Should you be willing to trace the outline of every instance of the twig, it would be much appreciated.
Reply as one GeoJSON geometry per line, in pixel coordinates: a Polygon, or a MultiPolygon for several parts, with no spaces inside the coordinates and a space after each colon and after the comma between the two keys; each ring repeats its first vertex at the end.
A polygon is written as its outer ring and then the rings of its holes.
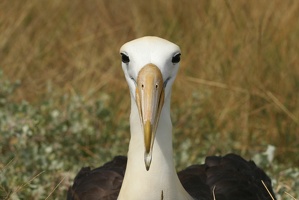
{"type": "Polygon", "coordinates": [[[265,188],[270,196],[272,200],[276,200],[274,198],[268,189],[263,180],[261,180],[262,183],[265,188]]]}
{"type": "Polygon", "coordinates": [[[283,111],[295,122],[296,122],[298,125],[299,121],[296,117],[296,116],[291,113],[276,97],[269,91],[266,92],[266,93],[269,98],[283,111]]]}
{"type": "Polygon", "coordinates": [[[239,29],[239,27],[235,16],[233,11],[232,10],[231,6],[228,0],[225,0],[225,4],[228,9],[234,24],[235,24],[236,28],[239,29]]]}
{"type": "MultiPolygon", "coordinates": [[[[1,184],[0,187],[0,195],[3,191],[5,194],[1,196],[0,197],[1,197],[5,200],[8,200],[9,199],[11,194],[12,194],[12,191],[11,190],[7,191],[6,190],[1,184]]],[[[1,168],[0,169],[0,173],[4,173],[5,169],[12,163],[15,161],[15,157],[13,157],[8,163],[1,168]]]]}
{"type": "Polygon", "coordinates": [[[186,77],[187,79],[187,80],[197,83],[206,85],[214,87],[222,88],[224,89],[233,90],[233,91],[247,94],[249,93],[248,91],[242,88],[236,87],[231,87],[223,83],[212,81],[205,80],[203,79],[190,77],[186,77]]]}
{"type": "Polygon", "coordinates": [[[213,200],[216,200],[215,194],[215,190],[216,186],[215,184],[212,191],[213,195],[213,200]]]}
{"type": "Polygon", "coordinates": [[[17,193],[24,187],[34,180],[35,178],[39,176],[46,171],[43,171],[34,176],[27,182],[18,187],[17,189],[13,191],[13,193],[17,193]]]}
{"type": "Polygon", "coordinates": [[[15,157],[14,157],[2,168],[0,168],[0,172],[2,173],[6,167],[7,168],[15,159],[15,157]]]}
{"type": "Polygon", "coordinates": [[[291,197],[293,200],[298,200],[296,198],[287,192],[285,191],[284,193],[291,197]]]}
{"type": "Polygon", "coordinates": [[[269,100],[269,97],[268,97],[262,93],[256,92],[251,92],[243,88],[233,86],[229,86],[226,84],[218,82],[205,80],[203,79],[190,77],[186,77],[186,79],[192,82],[201,84],[213,87],[216,87],[224,89],[229,90],[236,92],[241,93],[248,95],[257,96],[262,98],[266,100],[269,100]]]}
{"type": "Polygon", "coordinates": [[[53,193],[64,180],[66,177],[65,175],[61,180],[53,189],[50,193],[46,198],[45,200],[47,200],[53,193]]]}

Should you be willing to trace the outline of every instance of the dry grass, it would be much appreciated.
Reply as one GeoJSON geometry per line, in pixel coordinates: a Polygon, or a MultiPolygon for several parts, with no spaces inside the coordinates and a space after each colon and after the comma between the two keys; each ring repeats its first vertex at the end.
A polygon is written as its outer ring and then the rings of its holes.
{"type": "MultiPolygon", "coordinates": [[[[66,93],[73,95],[82,95],[87,100],[97,99],[103,94],[109,94],[109,105],[119,105],[111,108],[115,114],[115,121],[128,116],[129,108],[128,92],[120,66],[119,47],[129,40],[146,35],[154,35],[162,37],[179,44],[182,50],[182,60],[180,72],[175,84],[173,94],[173,118],[175,127],[176,141],[182,141],[190,137],[188,151],[192,152],[200,145],[204,150],[200,154],[214,154],[236,151],[248,157],[265,150],[268,143],[277,147],[275,158],[277,162],[284,163],[285,168],[299,165],[299,123],[299,53],[299,1],[286,0],[258,1],[232,1],[228,0],[222,1],[196,0],[182,1],[168,0],[164,1],[154,0],[150,1],[126,0],[95,1],[85,0],[64,1],[56,0],[49,1],[31,0],[2,0],[0,4],[0,65],[9,80],[21,80],[21,86],[10,100],[20,102],[24,100],[37,104],[46,99],[55,99],[66,93]]],[[[193,153],[186,162],[197,162],[198,153],[193,153]]],[[[184,148],[177,144],[176,149],[184,148]]],[[[64,107],[57,102],[57,106],[64,107]]]]}

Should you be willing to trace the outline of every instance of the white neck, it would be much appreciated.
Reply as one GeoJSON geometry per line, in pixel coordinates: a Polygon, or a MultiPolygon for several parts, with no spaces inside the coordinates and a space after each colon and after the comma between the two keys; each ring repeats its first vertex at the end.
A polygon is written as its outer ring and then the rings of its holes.
{"type": "Polygon", "coordinates": [[[173,163],[172,132],[172,125],[170,117],[170,98],[166,98],[160,117],[159,123],[158,125],[153,148],[152,159],[151,165],[149,171],[146,171],[144,160],[144,138],[142,129],[136,104],[134,99],[131,99],[131,113],[130,118],[131,138],[129,146],[128,159],[127,167],[118,200],[141,200],[139,199],[148,200],[183,200],[192,199],[190,195],[184,189],[179,180],[173,163]]]}

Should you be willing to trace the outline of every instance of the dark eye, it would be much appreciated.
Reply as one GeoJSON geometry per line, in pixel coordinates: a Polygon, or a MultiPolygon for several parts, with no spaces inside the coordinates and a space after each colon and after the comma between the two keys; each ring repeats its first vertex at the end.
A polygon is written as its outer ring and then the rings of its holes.
{"type": "Polygon", "coordinates": [[[123,63],[129,63],[130,61],[129,57],[123,53],[121,53],[121,58],[123,63]]]}
{"type": "Polygon", "coordinates": [[[172,63],[174,63],[175,64],[180,62],[180,59],[181,53],[178,53],[172,57],[172,63]]]}

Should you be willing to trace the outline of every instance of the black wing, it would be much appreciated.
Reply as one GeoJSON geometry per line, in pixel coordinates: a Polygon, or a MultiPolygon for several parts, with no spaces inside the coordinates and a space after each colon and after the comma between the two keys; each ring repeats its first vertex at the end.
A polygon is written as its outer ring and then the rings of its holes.
{"type": "Polygon", "coordinates": [[[122,183],[124,176],[125,170],[126,168],[127,158],[123,156],[116,156],[113,160],[98,168],[92,170],[88,167],[82,168],[75,178],[73,186],[69,188],[67,196],[67,200],[116,200],[118,196],[122,183]]]}
{"type": "Polygon", "coordinates": [[[207,157],[204,165],[193,165],[178,173],[180,179],[184,187],[190,195],[197,199],[209,199],[209,195],[213,194],[213,189],[216,200],[230,200],[234,199],[251,200],[272,200],[272,196],[275,200],[275,196],[272,187],[270,178],[252,161],[247,161],[235,154],[229,154],[223,157],[213,156],[207,157]],[[271,194],[271,196],[264,186],[261,181],[263,181],[271,194]]]}

